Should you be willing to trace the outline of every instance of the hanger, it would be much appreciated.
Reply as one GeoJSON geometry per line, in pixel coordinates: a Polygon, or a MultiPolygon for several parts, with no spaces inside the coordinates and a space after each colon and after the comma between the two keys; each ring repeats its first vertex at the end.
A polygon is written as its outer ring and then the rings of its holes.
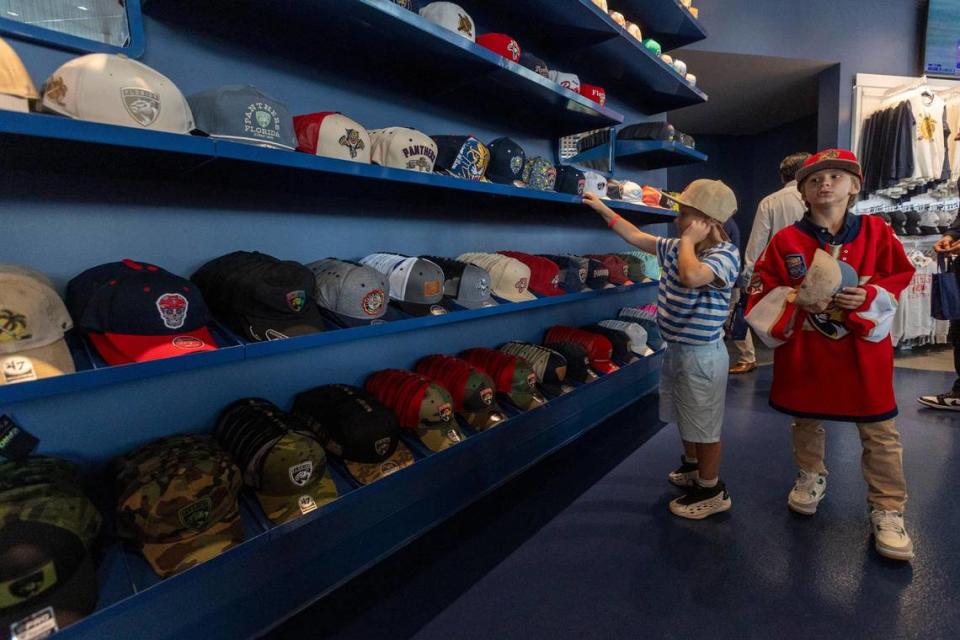
{"type": "Polygon", "coordinates": [[[885,92],[883,96],[883,101],[886,102],[892,98],[904,94],[908,94],[922,88],[923,90],[920,95],[932,101],[934,96],[928,84],[928,78],[924,74],[921,78],[909,84],[896,87],[885,92]]]}

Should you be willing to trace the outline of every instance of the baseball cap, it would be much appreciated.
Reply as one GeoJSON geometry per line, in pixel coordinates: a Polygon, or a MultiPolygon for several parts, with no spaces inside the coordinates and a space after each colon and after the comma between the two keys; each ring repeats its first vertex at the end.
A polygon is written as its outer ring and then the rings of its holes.
{"type": "Polygon", "coordinates": [[[100,514],[81,488],[79,473],[74,466],[62,460],[44,457],[31,457],[23,460],[0,463],[0,628],[6,633],[35,613],[49,607],[58,626],[62,628],[86,616],[95,609],[98,597],[98,584],[90,551],[94,545],[101,526],[100,514]]]}
{"type": "Polygon", "coordinates": [[[647,38],[642,41],[643,46],[653,55],[659,57],[662,53],[662,48],[661,44],[657,41],[651,38],[647,38]]]}
{"type": "Polygon", "coordinates": [[[476,43],[488,49],[513,62],[519,62],[522,54],[521,49],[517,41],[510,36],[502,33],[485,33],[476,37],[476,43]]]}
{"type": "Polygon", "coordinates": [[[391,0],[391,2],[400,6],[405,9],[412,11],[416,11],[416,5],[414,0],[391,0]]]}
{"type": "Polygon", "coordinates": [[[484,176],[492,182],[502,184],[515,184],[519,187],[522,179],[526,155],[523,149],[518,143],[507,137],[501,137],[490,142],[487,146],[490,156],[489,163],[484,176]]]}
{"type": "Polygon", "coordinates": [[[373,373],[365,382],[365,389],[380,400],[395,413],[401,427],[412,430],[423,444],[432,451],[439,452],[465,440],[466,436],[457,424],[453,414],[453,399],[448,391],[425,376],[408,371],[397,369],[388,369],[373,373]]]}
{"type": "Polygon", "coordinates": [[[638,25],[632,22],[627,22],[626,27],[627,32],[634,38],[642,43],[643,39],[642,31],[638,25]]]}
{"type": "Polygon", "coordinates": [[[60,66],[45,82],[42,89],[42,109],[73,118],[115,125],[187,134],[195,128],[191,107],[180,91],[170,79],[144,64],[121,55],[94,53],[75,58],[60,66]]]}
{"type": "Polygon", "coordinates": [[[444,296],[451,298],[459,306],[469,309],[478,309],[499,305],[490,296],[490,274],[484,269],[476,265],[448,258],[433,256],[423,256],[423,258],[437,264],[443,270],[444,286],[444,296]]]}
{"type": "Polygon", "coordinates": [[[64,337],[65,332],[72,328],[73,322],[62,300],[49,284],[49,280],[41,274],[34,276],[30,270],[12,265],[0,265],[0,385],[23,382],[75,372],[75,367],[64,337]]]}
{"type": "Polygon", "coordinates": [[[585,176],[583,172],[575,167],[568,165],[562,165],[556,168],[556,179],[555,188],[557,192],[575,195],[583,195],[585,184],[585,176]]]}
{"type": "Polygon", "coordinates": [[[652,140],[673,141],[676,133],[674,126],[668,122],[662,121],[637,123],[624,126],[617,134],[617,139],[628,140],[652,140]]]}
{"type": "Polygon", "coordinates": [[[25,112],[29,111],[29,101],[38,99],[39,95],[32,80],[17,53],[5,40],[0,39],[0,109],[25,112]]]}
{"type": "Polygon", "coordinates": [[[585,182],[584,193],[591,193],[603,199],[609,199],[607,191],[607,179],[599,173],[591,171],[586,171],[584,175],[585,182]]]}
{"type": "Polygon", "coordinates": [[[272,148],[294,150],[298,146],[291,115],[286,105],[251,85],[225,85],[194,94],[187,98],[196,119],[196,129],[211,137],[272,148]]]}
{"type": "Polygon", "coordinates": [[[531,277],[530,268],[520,261],[505,255],[484,253],[467,253],[458,256],[457,260],[477,265],[485,269],[490,275],[490,285],[492,293],[502,299],[512,302],[521,302],[537,299],[528,289],[531,277]]]}
{"type": "Polygon", "coordinates": [[[544,256],[559,267],[558,287],[566,293],[577,293],[585,290],[585,286],[587,274],[587,269],[584,265],[588,261],[583,261],[569,256],[549,255],[544,256]]]}
{"type": "Polygon", "coordinates": [[[463,8],[456,4],[449,2],[431,2],[419,10],[419,15],[430,21],[458,34],[470,40],[475,42],[475,25],[472,19],[463,8]]]}
{"type": "Polygon", "coordinates": [[[567,363],[567,379],[582,383],[592,382],[598,378],[597,374],[590,368],[590,361],[588,357],[586,349],[580,344],[575,342],[565,341],[567,342],[558,342],[546,343],[545,346],[563,355],[567,363]]]}
{"type": "Polygon", "coordinates": [[[513,341],[503,344],[499,349],[504,352],[521,357],[531,366],[539,381],[539,387],[552,396],[559,396],[572,390],[572,388],[564,384],[567,372],[567,365],[566,358],[560,353],[547,347],[526,342],[513,341]]]}
{"type": "Polygon", "coordinates": [[[117,528],[119,536],[137,542],[144,557],[162,579],[210,559],[242,542],[244,538],[244,531],[239,512],[238,495],[242,485],[242,475],[228,453],[219,447],[209,436],[194,436],[186,446],[177,436],[147,444],[144,456],[138,449],[121,457],[118,466],[124,470],[118,479],[117,528]]]}
{"type": "Polygon", "coordinates": [[[726,184],[719,180],[699,179],[690,183],[679,196],[674,196],[664,193],[664,197],[681,205],[690,207],[719,222],[724,223],[734,215],[737,209],[737,202],[734,193],[726,184]]]}
{"type": "Polygon", "coordinates": [[[529,267],[531,274],[529,289],[539,296],[553,296],[564,295],[566,292],[558,287],[559,277],[559,267],[547,258],[514,251],[499,251],[500,254],[516,259],[529,267]]]}
{"type": "Polygon", "coordinates": [[[611,275],[609,268],[601,261],[596,259],[584,258],[588,261],[586,286],[590,289],[594,290],[614,287],[610,280],[611,275]]]}
{"type": "Polygon", "coordinates": [[[605,105],[606,99],[605,89],[598,86],[585,83],[581,83],[577,91],[582,95],[602,106],[605,105]]]}
{"type": "Polygon", "coordinates": [[[371,139],[366,129],[355,121],[337,112],[319,112],[293,117],[293,124],[298,143],[297,150],[315,155],[364,163],[371,163],[371,139]]]}
{"type": "Polygon", "coordinates": [[[313,272],[299,262],[285,261],[257,252],[236,251],[214,259],[203,265],[191,278],[204,293],[204,297],[217,317],[225,322],[239,334],[250,340],[266,341],[321,332],[325,327],[317,306],[315,296],[316,282],[313,272]]]}
{"type": "Polygon", "coordinates": [[[389,285],[386,276],[371,267],[332,258],[328,258],[305,265],[313,272],[316,284],[315,288],[317,303],[321,308],[330,312],[337,323],[343,326],[363,326],[373,324],[382,319],[387,311],[389,298],[389,285]]]}
{"type": "Polygon", "coordinates": [[[368,266],[387,276],[389,284],[389,297],[405,312],[416,316],[435,315],[443,315],[448,311],[440,305],[444,294],[444,272],[437,264],[425,259],[389,253],[376,253],[367,256],[360,260],[361,264],[368,266]]]}
{"type": "Polygon", "coordinates": [[[372,395],[361,388],[349,385],[336,384],[321,386],[302,392],[294,398],[293,413],[303,417],[326,451],[341,460],[348,473],[360,484],[367,485],[415,463],[415,459],[409,448],[400,441],[400,427],[393,412],[372,395]]]}
{"type": "Polygon", "coordinates": [[[593,369],[605,374],[620,369],[612,360],[613,352],[613,346],[606,336],[571,327],[557,325],[548,329],[545,334],[544,343],[549,344],[557,342],[574,342],[580,344],[586,351],[593,369]]]}
{"type": "Polygon", "coordinates": [[[527,157],[524,165],[522,177],[525,185],[536,190],[543,191],[554,191],[556,183],[557,171],[553,164],[545,158],[541,156],[527,157]]]}
{"type": "Polygon", "coordinates": [[[524,411],[538,407],[547,402],[538,389],[539,380],[527,361],[520,357],[493,349],[481,348],[473,348],[460,353],[459,357],[486,373],[495,383],[497,392],[502,394],[514,405],[524,411]]]}
{"type": "Polygon", "coordinates": [[[621,309],[618,315],[619,320],[636,323],[644,329],[647,335],[647,346],[653,350],[659,350],[665,345],[656,320],[657,311],[655,305],[647,305],[639,307],[625,307],[621,309]]]}
{"type": "Polygon", "coordinates": [[[580,84],[579,77],[575,74],[557,71],[558,70],[549,70],[548,75],[549,79],[565,88],[575,92],[579,92],[580,84]]]}
{"type": "Polygon", "coordinates": [[[629,277],[629,269],[628,265],[624,259],[614,254],[607,254],[597,255],[587,255],[588,258],[600,261],[607,269],[609,273],[609,282],[616,286],[635,284],[629,277]]]}
{"type": "Polygon", "coordinates": [[[619,363],[622,364],[633,362],[636,358],[631,348],[629,336],[625,332],[604,327],[598,324],[590,324],[581,328],[585,331],[600,335],[608,339],[612,346],[612,359],[619,363]]]}
{"type": "Polygon", "coordinates": [[[859,277],[851,265],[835,258],[830,253],[818,248],[815,252],[811,265],[807,270],[805,276],[798,289],[796,299],[797,304],[803,306],[815,304],[830,299],[845,287],[859,287],[859,277]]]}
{"type": "Polygon", "coordinates": [[[628,349],[638,356],[643,356],[648,355],[647,338],[647,333],[645,329],[637,323],[618,320],[603,320],[597,324],[604,328],[621,332],[627,335],[630,343],[628,349]]]}
{"type": "Polygon", "coordinates": [[[507,417],[498,404],[495,395],[496,391],[495,384],[489,376],[466,361],[455,357],[436,354],[422,358],[416,363],[416,372],[429,378],[449,391],[453,400],[454,410],[460,416],[475,430],[482,431],[502,423],[507,417]]]}
{"type": "Polygon", "coordinates": [[[473,136],[445,135],[432,137],[437,147],[437,157],[435,170],[456,177],[472,180],[481,180],[484,176],[490,161],[490,151],[483,143],[473,136]]]}
{"type": "Polygon", "coordinates": [[[546,78],[549,78],[550,71],[545,61],[533,54],[527,51],[522,51],[520,56],[519,63],[529,69],[546,78]]]}
{"type": "Polygon", "coordinates": [[[430,173],[433,172],[437,156],[437,145],[430,137],[415,129],[400,127],[392,127],[383,129],[369,130],[371,141],[371,161],[382,166],[430,173]]]}
{"type": "Polygon", "coordinates": [[[644,281],[647,277],[645,271],[646,262],[637,256],[630,253],[619,253],[618,255],[622,260],[626,262],[628,271],[628,278],[635,282],[639,282],[644,281]]]}
{"type": "Polygon", "coordinates": [[[807,177],[817,171],[831,168],[843,170],[857,177],[863,182],[863,172],[857,157],[853,152],[843,149],[826,149],[807,158],[802,166],[797,172],[796,177],[799,189],[807,177]]]}
{"type": "Polygon", "coordinates": [[[198,287],[189,281],[152,264],[127,259],[120,262],[108,263],[86,270],[68,282],[66,290],[67,307],[79,328],[85,331],[92,344],[107,363],[112,365],[147,361],[218,349],[217,344],[209,328],[212,319],[198,287]]]}

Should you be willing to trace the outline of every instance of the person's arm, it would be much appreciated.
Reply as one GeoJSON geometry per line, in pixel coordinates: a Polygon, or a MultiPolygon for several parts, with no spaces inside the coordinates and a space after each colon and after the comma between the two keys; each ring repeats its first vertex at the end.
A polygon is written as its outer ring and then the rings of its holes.
{"type": "Polygon", "coordinates": [[[583,203],[601,215],[610,228],[627,242],[645,252],[657,255],[657,236],[642,231],[613,211],[597,196],[591,193],[586,193],[583,197],[583,203]]]}
{"type": "Polygon", "coordinates": [[[756,262],[772,237],[772,226],[769,209],[762,201],[758,208],[744,254],[744,265],[742,273],[737,284],[742,288],[746,289],[753,275],[756,262]]]}
{"type": "Polygon", "coordinates": [[[680,239],[678,254],[678,273],[681,283],[687,288],[699,288],[713,283],[718,277],[714,270],[699,260],[695,251],[696,244],[707,238],[711,230],[711,225],[698,220],[691,223],[684,232],[680,239]]]}
{"type": "Polygon", "coordinates": [[[825,304],[817,308],[803,309],[796,303],[797,291],[790,285],[791,281],[775,238],[759,258],[747,291],[749,296],[745,312],[745,319],[765,344],[771,348],[776,348],[784,344],[797,334],[808,314],[824,310],[825,304]]]}

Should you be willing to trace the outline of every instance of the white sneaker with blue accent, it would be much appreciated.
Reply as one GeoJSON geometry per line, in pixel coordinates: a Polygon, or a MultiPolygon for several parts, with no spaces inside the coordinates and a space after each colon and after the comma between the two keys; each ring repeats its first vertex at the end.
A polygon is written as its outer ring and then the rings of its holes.
{"type": "Polygon", "coordinates": [[[870,512],[870,519],[873,529],[876,550],[880,555],[897,560],[910,560],[914,557],[913,544],[911,539],[905,528],[902,512],[882,510],[873,507],[870,512]]]}
{"type": "Polygon", "coordinates": [[[788,507],[793,511],[805,515],[811,515],[815,514],[820,501],[825,497],[826,485],[826,475],[810,472],[801,469],[798,473],[795,483],[788,497],[788,507]]]}

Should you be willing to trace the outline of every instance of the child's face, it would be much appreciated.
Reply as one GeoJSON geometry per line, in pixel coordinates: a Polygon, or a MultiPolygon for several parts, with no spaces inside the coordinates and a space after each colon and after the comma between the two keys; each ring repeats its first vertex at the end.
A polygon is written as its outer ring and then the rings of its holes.
{"type": "Polygon", "coordinates": [[[810,175],[804,182],[802,192],[803,198],[807,204],[814,208],[818,207],[825,208],[841,204],[846,208],[851,196],[858,194],[860,190],[859,181],[851,174],[845,171],[830,168],[818,171],[810,175]]]}

